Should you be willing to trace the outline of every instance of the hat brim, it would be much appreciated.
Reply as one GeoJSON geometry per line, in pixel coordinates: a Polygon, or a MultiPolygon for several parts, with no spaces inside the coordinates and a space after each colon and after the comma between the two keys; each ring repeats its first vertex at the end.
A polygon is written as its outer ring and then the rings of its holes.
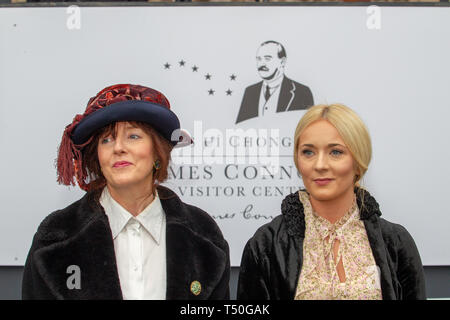
{"type": "Polygon", "coordinates": [[[84,118],[74,129],[72,133],[72,140],[74,144],[79,145],[87,142],[94,132],[112,123],[120,121],[138,121],[148,123],[159,133],[174,146],[178,143],[178,135],[175,134],[180,131],[180,123],[178,117],[169,109],[163,106],[150,102],[138,100],[128,100],[112,104],[96,111],[84,118]]]}

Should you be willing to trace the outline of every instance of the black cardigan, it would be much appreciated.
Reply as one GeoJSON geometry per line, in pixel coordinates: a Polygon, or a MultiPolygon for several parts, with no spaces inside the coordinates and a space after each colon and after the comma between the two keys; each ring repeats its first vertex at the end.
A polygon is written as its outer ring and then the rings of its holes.
{"type": "MultiPolygon", "coordinates": [[[[65,208],[50,214],[40,225],[35,235],[25,264],[22,287],[22,299],[123,299],[117,269],[112,235],[108,219],[98,200],[99,192],[88,192],[83,198],[65,208]],[[81,278],[81,289],[69,289],[66,283],[71,274],[66,270],[71,264],[79,267],[81,278]]],[[[159,186],[158,192],[166,217],[167,288],[166,299],[229,299],[229,287],[230,265],[228,245],[216,223],[207,213],[196,207],[183,203],[175,193],[169,189],[159,186]],[[191,292],[190,286],[193,281],[199,281],[202,289],[198,295],[191,292]]]]}
{"type": "MultiPolygon", "coordinates": [[[[282,203],[282,214],[273,219],[273,221],[260,227],[255,234],[247,243],[244,249],[240,270],[237,299],[259,299],[290,300],[294,299],[303,260],[303,243],[305,231],[305,222],[303,208],[297,192],[287,196],[282,203]]],[[[381,214],[377,201],[364,189],[355,188],[361,219],[364,223],[374,258],[381,271],[381,282],[382,296],[384,300],[419,299],[426,299],[424,272],[419,254],[413,239],[405,228],[400,225],[392,223],[380,218],[381,214]]]]}

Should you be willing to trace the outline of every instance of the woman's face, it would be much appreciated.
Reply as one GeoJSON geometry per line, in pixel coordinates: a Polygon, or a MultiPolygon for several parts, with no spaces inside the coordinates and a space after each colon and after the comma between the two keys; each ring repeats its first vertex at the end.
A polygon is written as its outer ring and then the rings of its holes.
{"type": "Polygon", "coordinates": [[[116,128],[116,137],[114,138],[112,134],[100,136],[97,149],[99,162],[102,172],[109,186],[114,188],[133,187],[138,187],[147,188],[151,185],[152,181],[154,158],[153,146],[151,137],[142,129],[127,122],[118,122],[116,128]]]}
{"type": "Polygon", "coordinates": [[[298,164],[304,185],[311,197],[318,201],[326,201],[335,200],[345,196],[350,192],[353,193],[355,174],[355,161],[337,130],[331,123],[326,120],[321,119],[310,124],[301,134],[299,140],[299,145],[297,157],[298,164]]]}

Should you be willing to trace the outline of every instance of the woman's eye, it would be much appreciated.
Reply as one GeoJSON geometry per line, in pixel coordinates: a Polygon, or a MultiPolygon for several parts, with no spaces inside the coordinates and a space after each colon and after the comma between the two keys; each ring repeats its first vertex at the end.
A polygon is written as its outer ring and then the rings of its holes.
{"type": "Polygon", "coordinates": [[[334,156],[338,156],[344,153],[340,150],[335,149],[331,151],[331,154],[334,156]]]}
{"type": "Polygon", "coordinates": [[[302,154],[306,156],[310,156],[314,154],[313,153],[311,150],[304,149],[306,150],[302,150],[302,154]]]}
{"type": "Polygon", "coordinates": [[[129,137],[132,139],[138,139],[141,137],[139,135],[135,134],[131,134],[129,137]]]}
{"type": "Polygon", "coordinates": [[[102,138],[101,141],[102,144],[105,144],[111,141],[111,138],[109,137],[105,137],[107,138],[102,138]]]}

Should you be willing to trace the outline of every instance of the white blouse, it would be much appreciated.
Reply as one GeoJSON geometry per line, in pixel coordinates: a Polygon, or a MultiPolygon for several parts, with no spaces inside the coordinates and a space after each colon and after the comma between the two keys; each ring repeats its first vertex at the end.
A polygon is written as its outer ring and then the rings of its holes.
{"type": "Polygon", "coordinates": [[[139,300],[143,299],[156,300],[164,300],[166,297],[166,222],[165,215],[157,192],[154,199],[140,214],[135,217],[131,214],[112,198],[106,186],[100,198],[100,202],[103,207],[108,218],[113,237],[115,253],[122,295],[125,300],[139,300]]]}

